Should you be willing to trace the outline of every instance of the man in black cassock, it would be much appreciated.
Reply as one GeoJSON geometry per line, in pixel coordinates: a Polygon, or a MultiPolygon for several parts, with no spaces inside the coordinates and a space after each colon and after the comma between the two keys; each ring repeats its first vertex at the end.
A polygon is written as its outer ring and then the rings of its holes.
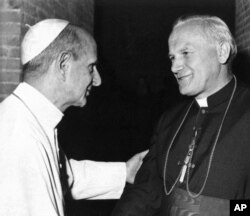
{"type": "Polygon", "coordinates": [[[151,216],[155,215],[174,216],[200,215],[205,216],[224,216],[229,215],[229,199],[250,199],[250,88],[240,83],[231,72],[231,62],[237,52],[236,44],[228,27],[220,18],[212,16],[191,16],[178,19],[175,23],[169,38],[169,57],[172,63],[171,69],[178,83],[180,93],[189,97],[176,107],[164,113],[159,122],[152,139],[152,146],[143,164],[136,177],[135,184],[127,187],[113,212],[112,216],[151,216]]]}

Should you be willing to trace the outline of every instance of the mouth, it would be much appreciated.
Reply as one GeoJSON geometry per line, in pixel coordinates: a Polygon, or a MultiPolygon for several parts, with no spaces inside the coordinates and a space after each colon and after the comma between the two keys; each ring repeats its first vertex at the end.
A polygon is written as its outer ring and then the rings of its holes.
{"type": "Polygon", "coordinates": [[[188,75],[178,76],[176,77],[178,82],[178,83],[187,82],[192,76],[192,74],[186,74],[188,75]]]}
{"type": "Polygon", "coordinates": [[[89,96],[90,95],[91,87],[92,86],[89,86],[86,91],[86,96],[89,96]]]}

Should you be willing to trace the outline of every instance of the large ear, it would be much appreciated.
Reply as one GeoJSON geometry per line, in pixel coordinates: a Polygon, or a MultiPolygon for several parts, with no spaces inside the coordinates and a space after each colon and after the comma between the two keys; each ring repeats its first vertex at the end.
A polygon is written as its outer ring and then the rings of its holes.
{"type": "Polygon", "coordinates": [[[57,71],[60,73],[58,74],[60,78],[61,79],[64,81],[66,80],[66,76],[68,71],[70,68],[70,60],[72,60],[73,56],[71,52],[65,51],[63,52],[61,52],[58,56],[56,63],[57,71]]]}
{"type": "Polygon", "coordinates": [[[229,58],[231,49],[229,43],[227,42],[222,42],[220,44],[219,43],[217,48],[218,54],[218,59],[221,64],[226,64],[229,58]]]}

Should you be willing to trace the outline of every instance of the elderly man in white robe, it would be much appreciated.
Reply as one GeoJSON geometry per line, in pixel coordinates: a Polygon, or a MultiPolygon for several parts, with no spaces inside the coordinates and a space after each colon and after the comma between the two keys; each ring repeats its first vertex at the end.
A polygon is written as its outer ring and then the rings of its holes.
{"type": "Polygon", "coordinates": [[[19,84],[12,94],[5,99],[0,105],[0,216],[64,216],[64,194],[67,190],[74,199],[118,199],[122,192],[126,181],[132,183],[146,153],[137,154],[126,162],[104,162],[68,160],[65,155],[59,152],[59,146],[57,142],[57,132],[56,127],[63,116],[63,112],[70,106],[84,106],[92,87],[101,85],[101,78],[96,67],[96,44],[92,36],[85,30],[71,24],[67,21],[56,19],[46,19],[29,28],[21,44],[21,60],[23,67],[23,82],[19,84]],[[66,185],[62,183],[63,168],[66,173],[66,185]]]}

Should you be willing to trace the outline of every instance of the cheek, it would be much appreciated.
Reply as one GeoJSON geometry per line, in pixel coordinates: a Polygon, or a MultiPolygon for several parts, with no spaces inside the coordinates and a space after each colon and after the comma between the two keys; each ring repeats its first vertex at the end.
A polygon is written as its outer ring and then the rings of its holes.
{"type": "Polygon", "coordinates": [[[81,83],[79,83],[83,91],[86,91],[87,87],[90,85],[91,81],[90,77],[85,77],[87,76],[83,77],[82,79],[79,79],[79,82],[81,83]]]}
{"type": "Polygon", "coordinates": [[[202,80],[209,76],[214,69],[215,64],[214,63],[214,57],[208,58],[208,56],[202,56],[194,61],[189,65],[190,67],[193,71],[196,78],[200,79],[201,83],[202,81],[202,80]]]}

